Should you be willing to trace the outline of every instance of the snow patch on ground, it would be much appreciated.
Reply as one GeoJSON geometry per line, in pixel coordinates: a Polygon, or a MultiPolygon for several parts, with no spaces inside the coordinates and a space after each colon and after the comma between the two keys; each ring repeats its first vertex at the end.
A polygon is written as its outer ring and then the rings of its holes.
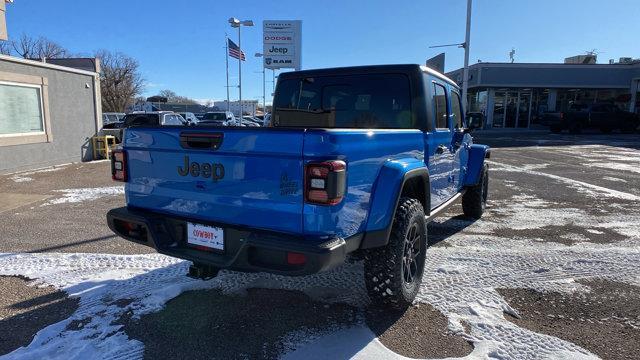
{"type": "Polygon", "coordinates": [[[14,175],[9,178],[9,179],[16,183],[27,182],[33,181],[33,178],[26,176],[14,175]]]}
{"type": "Polygon", "coordinates": [[[79,308],[71,318],[45,328],[39,332],[30,345],[6,355],[5,359],[46,358],[77,359],[94,358],[106,359],[125,358],[142,358],[143,344],[135,340],[130,340],[116,322],[126,311],[131,310],[135,318],[147,313],[160,310],[167,301],[188,290],[217,288],[226,293],[243,292],[246,288],[265,286],[272,288],[304,291],[331,302],[346,302],[355,306],[363,306],[367,302],[362,277],[362,266],[358,264],[346,264],[335,271],[301,278],[286,277],[268,274],[240,273],[222,270],[218,277],[208,281],[193,280],[185,276],[190,263],[158,254],[142,255],[76,254],[0,254],[0,275],[18,275],[36,279],[34,285],[44,284],[63,289],[72,296],[81,298],[79,308]],[[88,323],[80,329],[67,329],[67,325],[75,320],[88,323]],[[332,289],[338,296],[334,298],[320,292],[321,288],[332,289]],[[127,307],[118,306],[119,300],[133,300],[127,307]]]}
{"type": "Polygon", "coordinates": [[[8,178],[16,183],[27,182],[35,180],[29,176],[42,173],[59,171],[67,167],[70,164],[68,164],[53,166],[32,170],[16,172],[7,175],[12,175],[8,178]]]}
{"type": "MultiPolygon", "coordinates": [[[[344,302],[357,306],[367,305],[361,264],[347,264],[333,271],[310,276],[293,278],[267,274],[250,274],[222,271],[218,277],[205,282],[190,279],[185,276],[189,263],[157,254],[142,255],[71,254],[0,254],[0,275],[20,275],[38,280],[34,283],[53,285],[80,299],[80,307],[71,318],[41,330],[30,345],[7,355],[7,359],[34,358],[142,358],[144,344],[127,338],[120,325],[114,322],[130,309],[136,317],[161,309],[167,301],[188,290],[216,288],[226,293],[241,293],[248,288],[255,287],[300,290],[320,300],[330,302],[344,302]],[[79,330],[66,329],[72,320],[88,322],[79,330]],[[118,300],[133,300],[125,308],[118,306],[118,300]]],[[[506,320],[503,313],[518,315],[496,292],[495,288],[530,288],[540,291],[589,291],[574,279],[596,277],[634,284],[640,283],[640,248],[615,245],[580,244],[571,247],[550,243],[532,245],[500,237],[480,235],[462,235],[448,247],[434,247],[429,250],[423,282],[417,301],[431,304],[450,319],[449,327],[474,342],[475,350],[468,358],[494,357],[528,359],[544,357],[555,358],[567,355],[573,358],[590,356],[589,352],[571,343],[520,328],[506,320]],[[468,333],[462,325],[462,321],[469,327],[468,333]],[[476,238],[475,242],[468,243],[468,238],[476,238]]],[[[334,355],[350,352],[359,358],[400,358],[379,343],[370,331],[360,324],[353,328],[307,335],[303,330],[292,333],[288,342],[294,350],[288,357],[318,357],[318,346],[330,340],[332,345],[321,352],[325,357],[330,349],[334,355]],[[337,336],[341,333],[358,334],[357,338],[337,336]]]]}
{"type": "Polygon", "coordinates": [[[56,190],[54,191],[58,193],[62,193],[62,197],[52,199],[41,205],[42,206],[55,205],[65,203],[78,203],[80,202],[96,200],[100,198],[108,196],[123,195],[124,193],[124,186],[113,186],[111,187],[89,188],[68,189],[56,190]]]}
{"type": "Polygon", "coordinates": [[[608,176],[604,176],[603,179],[606,180],[610,181],[617,182],[627,183],[627,181],[623,179],[608,176]]]}
{"type": "MultiPolygon", "coordinates": [[[[608,169],[620,171],[626,171],[635,173],[640,174],[640,168],[638,163],[630,163],[598,162],[592,162],[584,165],[587,166],[593,166],[608,169]]],[[[629,161],[629,159],[626,160],[629,161]]]]}
{"type": "Polygon", "coordinates": [[[603,196],[625,200],[640,201],[640,196],[635,195],[584,182],[556,175],[527,169],[526,168],[509,165],[487,160],[488,163],[496,166],[492,171],[501,171],[526,173],[531,175],[544,176],[555,180],[565,184],[569,187],[577,190],[580,192],[590,196],[597,197],[603,196]]]}

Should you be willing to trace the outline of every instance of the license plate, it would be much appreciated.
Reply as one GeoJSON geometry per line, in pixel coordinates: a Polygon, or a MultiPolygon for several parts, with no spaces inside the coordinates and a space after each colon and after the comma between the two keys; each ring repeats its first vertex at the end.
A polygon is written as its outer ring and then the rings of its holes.
{"type": "Polygon", "coordinates": [[[224,231],[222,228],[187,222],[187,240],[188,244],[196,245],[217,250],[224,250],[224,231]]]}

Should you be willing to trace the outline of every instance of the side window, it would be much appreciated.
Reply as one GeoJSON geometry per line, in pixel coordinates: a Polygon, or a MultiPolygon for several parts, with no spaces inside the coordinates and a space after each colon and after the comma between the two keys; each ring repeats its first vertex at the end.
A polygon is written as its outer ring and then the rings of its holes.
{"type": "Polygon", "coordinates": [[[449,128],[447,120],[448,119],[447,108],[447,101],[446,90],[441,84],[434,83],[434,89],[433,104],[435,112],[435,127],[438,129],[447,129],[449,128]]]}
{"type": "Polygon", "coordinates": [[[452,113],[453,117],[454,129],[463,129],[463,118],[460,97],[457,92],[451,91],[452,96],[451,101],[452,113]]]}
{"type": "Polygon", "coordinates": [[[181,121],[179,121],[178,117],[175,115],[165,115],[164,125],[182,125],[181,121]]]}

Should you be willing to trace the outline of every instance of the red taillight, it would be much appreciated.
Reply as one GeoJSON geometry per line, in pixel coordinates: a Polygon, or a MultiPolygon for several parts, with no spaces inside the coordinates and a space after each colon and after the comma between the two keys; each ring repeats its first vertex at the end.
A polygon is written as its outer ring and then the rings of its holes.
{"type": "Polygon", "coordinates": [[[117,149],[112,152],[111,165],[112,179],[116,181],[121,181],[126,182],[127,178],[126,153],[121,149],[117,149]]]}
{"type": "Polygon", "coordinates": [[[291,252],[287,252],[287,263],[290,265],[304,265],[306,262],[306,255],[301,253],[291,252]]]}
{"type": "Polygon", "coordinates": [[[329,161],[306,164],[305,179],[305,198],[308,203],[312,203],[324,205],[335,205],[341,202],[344,196],[346,183],[346,162],[338,160],[333,160],[329,161]]]}

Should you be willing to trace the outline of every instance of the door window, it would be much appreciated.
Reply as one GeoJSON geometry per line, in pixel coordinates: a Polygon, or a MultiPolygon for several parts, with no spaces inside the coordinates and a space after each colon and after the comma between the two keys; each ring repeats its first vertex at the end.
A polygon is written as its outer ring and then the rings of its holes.
{"type": "Polygon", "coordinates": [[[463,129],[463,118],[460,97],[458,93],[451,91],[452,96],[451,103],[454,128],[455,129],[463,129]]]}
{"type": "Polygon", "coordinates": [[[434,107],[435,113],[435,127],[438,129],[449,129],[448,123],[447,102],[446,90],[445,90],[444,86],[434,82],[434,94],[432,103],[434,107]]]}

